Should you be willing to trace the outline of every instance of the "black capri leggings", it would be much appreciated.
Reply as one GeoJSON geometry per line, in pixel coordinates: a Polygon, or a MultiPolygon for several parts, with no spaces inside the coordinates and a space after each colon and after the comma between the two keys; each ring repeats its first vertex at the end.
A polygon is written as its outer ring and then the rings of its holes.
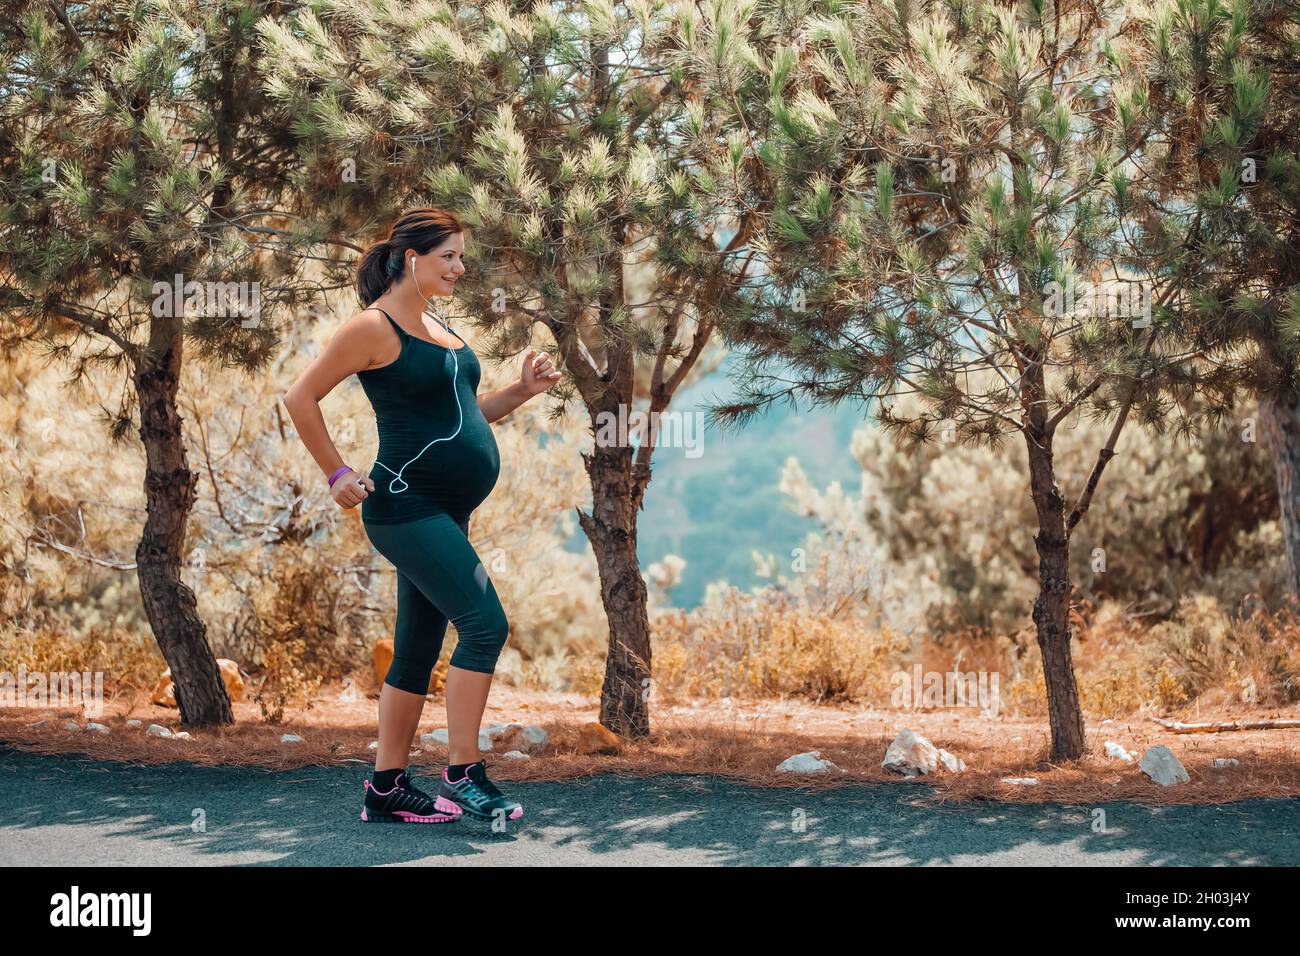
{"type": "Polygon", "coordinates": [[[444,511],[428,517],[398,524],[365,524],[372,545],[397,568],[397,608],[394,641],[394,657],[384,682],[407,692],[425,694],[450,621],[456,627],[458,640],[450,661],[453,667],[491,674],[508,636],[508,621],[488,573],[468,539],[468,517],[460,522],[444,511]]]}

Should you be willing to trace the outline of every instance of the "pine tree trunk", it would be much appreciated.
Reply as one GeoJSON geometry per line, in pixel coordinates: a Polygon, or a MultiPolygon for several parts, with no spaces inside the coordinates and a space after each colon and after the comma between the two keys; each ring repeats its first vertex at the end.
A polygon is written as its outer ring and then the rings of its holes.
{"type": "Polygon", "coordinates": [[[1083,756],[1086,746],[1083,720],[1072,661],[1069,615],[1070,583],[1069,550],[1064,503],[1055,479],[1052,447],[1049,438],[1041,445],[1031,436],[1027,436],[1032,498],[1035,505],[1039,528],[1035,541],[1039,559],[1039,593],[1034,605],[1033,616],[1043,664],[1052,744],[1052,760],[1073,760],[1083,756]]]}
{"type": "Polygon", "coordinates": [[[647,610],[647,591],[637,558],[637,507],[631,477],[633,450],[629,447],[603,447],[598,444],[593,453],[582,455],[592,488],[593,504],[591,515],[578,510],[579,522],[591,542],[598,567],[603,605],[610,629],[604,686],[601,695],[600,724],[625,737],[643,737],[649,734],[648,693],[651,670],[650,633],[647,610]]]}
{"type": "Polygon", "coordinates": [[[1289,593],[1300,596],[1300,394],[1288,401],[1277,402],[1262,396],[1259,405],[1261,429],[1267,440],[1274,465],[1278,494],[1281,524],[1288,566],[1287,586],[1289,593]]]}
{"type": "Polygon", "coordinates": [[[187,519],[197,496],[197,475],[189,469],[176,400],[183,345],[180,333],[163,337],[161,352],[148,352],[134,374],[140,410],[140,435],[146,451],[147,465],[145,483],[147,517],[136,553],[138,577],[143,604],[157,643],[172,674],[175,696],[183,726],[204,726],[234,723],[232,708],[214,655],[207,641],[205,625],[197,613],[196,597],[180,576],[187,519]]]}

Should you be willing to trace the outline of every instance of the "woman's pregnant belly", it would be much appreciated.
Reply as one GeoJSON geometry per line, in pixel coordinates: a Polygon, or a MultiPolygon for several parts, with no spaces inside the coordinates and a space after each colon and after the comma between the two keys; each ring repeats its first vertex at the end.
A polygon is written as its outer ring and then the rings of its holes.
{"type": "Polygon", "coordinates": [[[492,428],[475,403],[455,438],[436,442],[403,468],[403,464],[420,452],[422,445],[381,440],[375,465],[369,474],[376,486],[362,502],[362,520],[374,523],[394,523],[426,517],[437,511],[444,511],[460,519],[465,518],[489,496],[499,476],[500,458],[492,428]],[[401,473],[401,481],[393,472],[401,473]]]}

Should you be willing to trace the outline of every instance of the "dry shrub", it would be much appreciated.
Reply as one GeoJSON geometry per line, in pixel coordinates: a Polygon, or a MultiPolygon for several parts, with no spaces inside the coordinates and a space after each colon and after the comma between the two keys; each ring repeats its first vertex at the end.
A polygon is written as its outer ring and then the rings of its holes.
{"type": "Polygon", "coordinates": [[[105,695],[111,697],[133,690],[150,692],[158,676],[166,666],[154,641],[147,635],[115,628],[90,627],[81,634],[61,628],[31,630],[14,627],[8,622],[0,631],[0,667],[14,674],[23,666],[30,673],[103,672],[105,695]]]}
{"type": "Polygon", "coordinates": [[[313,705],[312,698],[323,682],[321,676],[308,676],[305,660],[307,643],[300,638],[275,641],[266,649],[262,680],[253,697],[266,721],[274,725],[282,722],[286,706],[299,706],[309,710],[313,705]]]}
{"type": "MultiPolygon", "coordinates": [[[[1272,612],[1257,605],[1249,616],[1233,615],[1210,595],[1195,595],[1184,598],[1169,619],[1152,624],[1147,616],[1130,613],[1118,602],[1106,602],[1093,614],[1078,616],[1072,651],[1082,708],[1089,718],[1121,717],[1140,713],[1171,712],[1189,705],[1277,708],[1300,700],[1300,616],[1292,603],[1272,612]]],[[[957,632],[930,634],[920,641],[908,664],[919,663],[925,671],[984,671],[999,674],[1001,711],[1006,715],[1045,716],[1046,701],[1041,662],[1032,630],[1025,629],[1010,635],[967,629],[957,632]]]]}
{"type": "Polygon", "coordinates": [[[1235,697],[1240,703],[1273,706],[1288,704],[1300,698],[1300,630],[1294,605],[1285,605],[1273,614],[1260,607],[1248,618],[1231,618],[1215,599],[1200,595],[1183,599],[1173,620],[1155,625],[1148,636],[1177,689],[1188,701],[1216,691],[1220,696],[1235,697]]]}
{"type": "Polygon", "coordinates": [[[657,615],[653,624],[656,684],[661,689],[680,696],[739,697],[797,696],[823,702],[888,698],[889,679],[910,642],[886,628],[867,628],[856,616],[828,616],[774,589],[765,587],[749,594],[732,587],[712,594],[711,600],[693,611],[670,610],[657,615]]]}
{"type": "MultiPolygon", "coordinates": [[[[1083,709],[1091,717],[1118,717],[1143,712],[1168,712],[1199,701],[1211,706],[1278,707],[1300,700],[1300,622],[1294,605],[1285,605],[1273,612],[1258,606],[1249,617],[1234,617],[1209,595],[1195,595],[1183,598],[1171,619],[1152,624],[1142,617],[1126,615],[1118,604],[1104,604],[1095,621],[1074,641],[1074,659],[1083,709]]],[[[1036,686],[1020,688],[1007,695],[1023,714],[1044,713],[1040,665],[1034,673],[1036,686]]]]}
{"type": "Polygon", "coordinates": [[[318,550],[305,543],[286,543],[279,546],[258,591],[251,593],[246,612],[225,640],[223,649],[255,676],[262,668],[270,669],[272,656],[281,670],[290,659],[303,676],[322,682],[340,680],[346,675],[370,666],[372,654],[364,615],[365,595],[353,575],[333,564],[321,564],[318,550]],[[301,650],[292,650],[284,645],[301,641],[301,650]]]}

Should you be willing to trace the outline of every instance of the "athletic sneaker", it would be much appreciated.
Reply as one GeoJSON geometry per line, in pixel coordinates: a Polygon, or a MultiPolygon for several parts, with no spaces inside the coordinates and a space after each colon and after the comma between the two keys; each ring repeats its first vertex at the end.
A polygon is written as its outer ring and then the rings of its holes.
{"type": "Polygon", "coordinates": [[[521,805],[506,798],[496,786],[487,778],[485,761],[481,760],[466,767],[466,777],[454,782],[449,780],[447,770],[443,771],[438,791],[440,799],[444,798],[459,806],[465,813],[477,819],[493,820],[499,812],[507,819],[514,820],[523,816],[523,809],[521,805]]]}
{"type": "Polygon", "coordinates": [[[460,807],[440,794],[436,799],[412,784],[407,772],[399,774],[392,789],[385,792],[378,791],[369,778],[364,781],[365,794],[360,819],[367,822],[435,823],[453,822],[459,819],[462,812],[460,807]]]}

